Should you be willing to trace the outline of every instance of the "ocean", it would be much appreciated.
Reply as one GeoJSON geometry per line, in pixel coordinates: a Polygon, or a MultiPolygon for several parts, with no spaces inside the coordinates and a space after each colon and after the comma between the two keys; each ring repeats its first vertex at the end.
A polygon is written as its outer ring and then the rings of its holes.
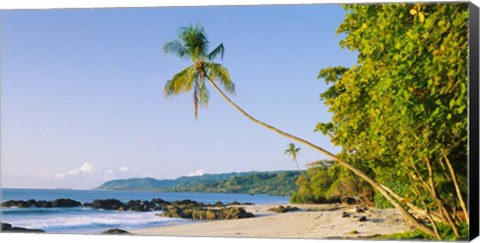
{"type": "MultiPolygon", "coordinates": [[[[14,226],[44,230],[48,233],[77,234],[97,234],[109,229],[118,228],[129,230],[152,227],[200,222],[186,219],[166,218],[154,215],[160,212],[134,212],[128,211],[124,212],[80,207],[68,208],[1,208],[0,221],[14,226]]],[[[150,200],[156,198],[160,198],[167,201],[171,201],[188,199],[205,203],[214,203],[218,201],[225,203],[236,201],[243,203],[248,202],[256,204],[281,204],[288,203],[288,197],[284,196],[256,195],[224,193],[202,193],[180,192],[157,192],[118,191],[88,190],[48,189],[1,189],[1,202],[12,200],[52,200],[66,198],[86,203],[98,199],[117,199],[125,203],[131,200],[150,200]]]]}

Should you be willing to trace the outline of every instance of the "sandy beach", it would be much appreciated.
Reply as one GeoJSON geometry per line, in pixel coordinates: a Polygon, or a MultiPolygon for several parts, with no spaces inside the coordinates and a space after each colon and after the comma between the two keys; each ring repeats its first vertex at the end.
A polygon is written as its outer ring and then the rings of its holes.
{"type": "Polygon", "coordinates": [[[255,218],[201,222],[191,224],[150,228],[132,231],[131,233],[138,235],[183,236],[240,237],[269,238],[325,239],[330,238],[368,238],[379,235],[384,235],[403,232],[411,229],[404,221],[401,215],[394,209],[381,209],[369,208],[364,212],[355,212],[354,206],[342,204],[314,205],[301,205],[281,204],[285,206],[299,207],[299,211],[280,213],[268,211],[268,209],[279,205],[246,205],[242,206],[249,212],[255,214],[255,218]],[[341,217],[344,212],[348,213],[349,217],[341,217]],[[361,216],[366,216],[366,221],[360,221],[361,216]]]}

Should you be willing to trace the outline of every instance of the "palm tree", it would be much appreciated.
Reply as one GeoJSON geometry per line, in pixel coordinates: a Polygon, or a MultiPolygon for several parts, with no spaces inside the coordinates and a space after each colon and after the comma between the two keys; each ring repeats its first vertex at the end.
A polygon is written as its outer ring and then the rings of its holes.
{"type": "Polygon", "coordinates": [[[224,49],[223,43],[221,44],[208,54],[209,42],[205,34],[203,26],[199,25],[190,25],[189,27],[181,28],[179,38],[180,39],[169,42],[164,45],[164,52],[173,54],[183,58],[191,58],[192,64],[175,75],[166,84],[164,88],[164,92],[166,96],[176,95],[182,93],[187,93],[193,90],[193,100],[195,111],[195,118],[198,119],[198,105],[207,107],[208,103],[209,93],[205,84],[206,79],[212,82],[217,80],[227,93],[235,93],[234,83],[231,80],[227,69],[218,63],[212,62],[219,54],[223,59],[224,49]]]}
{"type": "Polygon", "coordinates": [[[297,157],[297,156],[299,153],[301,148],[296,148],[295,144],[294,143],[290,143],[284,153],[287,155],[289,155],[292,157],[292,161],[294,161],[298,170],[300,171],[307,181],[308,183],[308,178],[306,174],[301,170],[298,164],[297,157]]]}
{"type": "Polygon", "coordinates": [[[248,113],[231,100],[220,88],[217,83],[223,87],[228,93],[234,93],[234,85],[228,73],[227,69],[213,61],[219,54],[223,59],[224,48],[222,43],[212,51],[208,53],[209,42],[205,33],[203,26],[196,24],[181,29],[177,40],[166,43],[164,47],[164,52],[176,55],[181,58],[190,58],[193,64],[173,76],[173,78],[166,83],[164,91],[166,96],[170,96],[190,92],[193,88],[193,100],[195,108],[195,117],[198,118],[198,105],[208,106],[208,91],[205,84],[206,81],[232,106],[251,121],[263,127],[292,140],[308,146],[332,159],[366,181],[379,192],[414,226],[433,237],[438,237],[433,230],[420,222],[414,217],[396,200],[392,196],[399,196],[388,188],[378,183],[360,170],[326,150],[304,139],[300,138],[278,129],[255,118],[248,113]]]}

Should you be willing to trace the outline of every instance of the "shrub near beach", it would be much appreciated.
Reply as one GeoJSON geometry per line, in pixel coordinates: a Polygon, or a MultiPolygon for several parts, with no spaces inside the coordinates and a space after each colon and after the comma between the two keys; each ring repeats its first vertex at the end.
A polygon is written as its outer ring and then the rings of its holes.
{"type": "Polygon", "coordinates": [[[294,192],[290,198],[290,202],[295,203],[334,203],[341,202],[341,199],[347,197],[354,198],[368,205],[373,206],[373,198],[374,192],[370,186],[352,173],[335,164],[331,161],[317,161],[309,164],[306,173],[308,177],[308,181],[304,176],[299,176],[296,182],[297,187],[299,188],[298,191],[294,192]]]}

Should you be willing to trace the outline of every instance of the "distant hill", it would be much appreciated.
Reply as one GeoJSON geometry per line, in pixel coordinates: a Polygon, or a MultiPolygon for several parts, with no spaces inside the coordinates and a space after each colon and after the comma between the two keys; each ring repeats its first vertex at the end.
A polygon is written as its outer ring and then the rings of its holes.
{"type": "Polygon", "coordinates": [[[157,191],[192,192],[207,192],[230,193],[265,194],[276,195],[290,195],[299,188],[294,184],[300,174],[298,171],[275,171],[271,172],[252,172],[213,174],[205,174],[201,176],[182,177],[172,180],[160,180],[152,178],[137,178],[107,181],[95,189],[110,190],[157,191]]]}

